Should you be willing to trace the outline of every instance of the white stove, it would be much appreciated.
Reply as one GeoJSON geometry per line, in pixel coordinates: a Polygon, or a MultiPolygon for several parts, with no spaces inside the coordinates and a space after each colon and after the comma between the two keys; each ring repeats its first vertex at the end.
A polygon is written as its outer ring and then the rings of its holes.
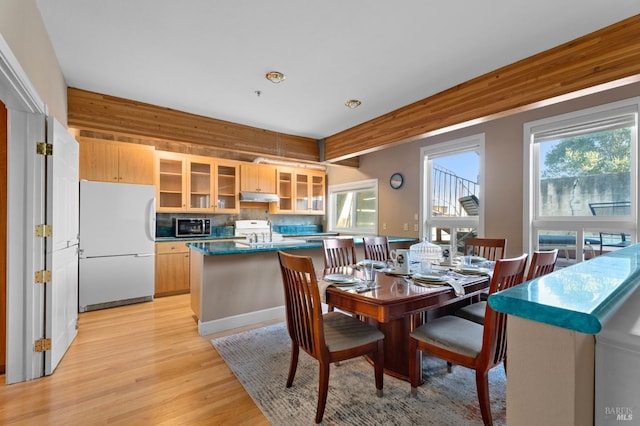
{"type": "Polygon", "coordinates": [[[282,234],[273,232],[269,220],[239,220],[235,222],[235,228],[234,235],[237,237],[244,237],[244,240],[236,240],[236,244],[240,246],[248,246],[254,248],[270,247],[288,245],[298,245],[306,242],[303,240],[289,238],[284,239],[282,234]]]}
{"type": "Polygon", "coordinates": [[[246,241],[250,243],[255,242],[274,242],[281,241],[283,238],[282,234],[272,232],[272,228],[270,222],[267,220],[239,220],[235,222],[235,228],[234,235],[237,237],[244,237],[246,241]]]}

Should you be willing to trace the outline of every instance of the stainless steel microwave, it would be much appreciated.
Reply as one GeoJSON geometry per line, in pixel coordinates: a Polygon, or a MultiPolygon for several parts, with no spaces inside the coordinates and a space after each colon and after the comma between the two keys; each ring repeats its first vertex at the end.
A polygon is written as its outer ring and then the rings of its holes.
{"type": "Polygon", "coordinates": [[[182,237],[207,236],[211,234],[211,228],[210,219],[181,218],[175,218],[175,237],[182,237]]]}

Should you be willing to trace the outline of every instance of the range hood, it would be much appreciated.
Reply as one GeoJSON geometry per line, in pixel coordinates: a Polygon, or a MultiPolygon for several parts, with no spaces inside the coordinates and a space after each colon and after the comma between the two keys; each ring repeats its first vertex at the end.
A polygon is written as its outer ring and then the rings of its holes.
{"type": "Polygon", "coordinates": [[[252,192],[240,192],[240,202],[261,202],[265,203],[274,202],[278,202],[279,198],[277,194],[272,193],[252,192]]]}

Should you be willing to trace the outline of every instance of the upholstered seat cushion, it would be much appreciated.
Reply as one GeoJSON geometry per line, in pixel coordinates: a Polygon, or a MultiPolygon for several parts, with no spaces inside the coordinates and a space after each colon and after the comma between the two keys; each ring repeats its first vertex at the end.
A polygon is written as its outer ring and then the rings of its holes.
{"type": "Polygon", "coordinates": [[[444,316],[428,322],[417,328],[411,333],[411,337],[430,344],[471,357],[476,357],[480,352],[482,348],[483,326],[471,321],[454,316],[444,316]]]}
{"type": "Polygon", "coordinates": [[[457,316],[479,324],[484,324],[484,320],[487,303],[486,301],[481,301],[467,306],[463,307],[459,309],[455,312],[455,316],[457,316]]]}
{"type": "Polygon", "coordinates": [[[323,315],[323,319],[325,340],[329,352],[335,352],[359,346],[380,340],[384,338],[384,334],[374,327],[350,316],[337,312],[330,312],[323,315]]]}

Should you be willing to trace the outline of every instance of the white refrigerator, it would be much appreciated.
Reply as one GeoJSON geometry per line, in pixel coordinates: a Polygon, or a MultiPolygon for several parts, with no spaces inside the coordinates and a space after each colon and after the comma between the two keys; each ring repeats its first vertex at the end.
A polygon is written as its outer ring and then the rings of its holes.
{"type": "Polygon", "coordinates": [[[79,254],[79,311],[82,312],[153,300],[154,289],[155,211],[155,187],[148,185],[125,184],[102,182],[80,181],[80,231],[79,254]]]}

